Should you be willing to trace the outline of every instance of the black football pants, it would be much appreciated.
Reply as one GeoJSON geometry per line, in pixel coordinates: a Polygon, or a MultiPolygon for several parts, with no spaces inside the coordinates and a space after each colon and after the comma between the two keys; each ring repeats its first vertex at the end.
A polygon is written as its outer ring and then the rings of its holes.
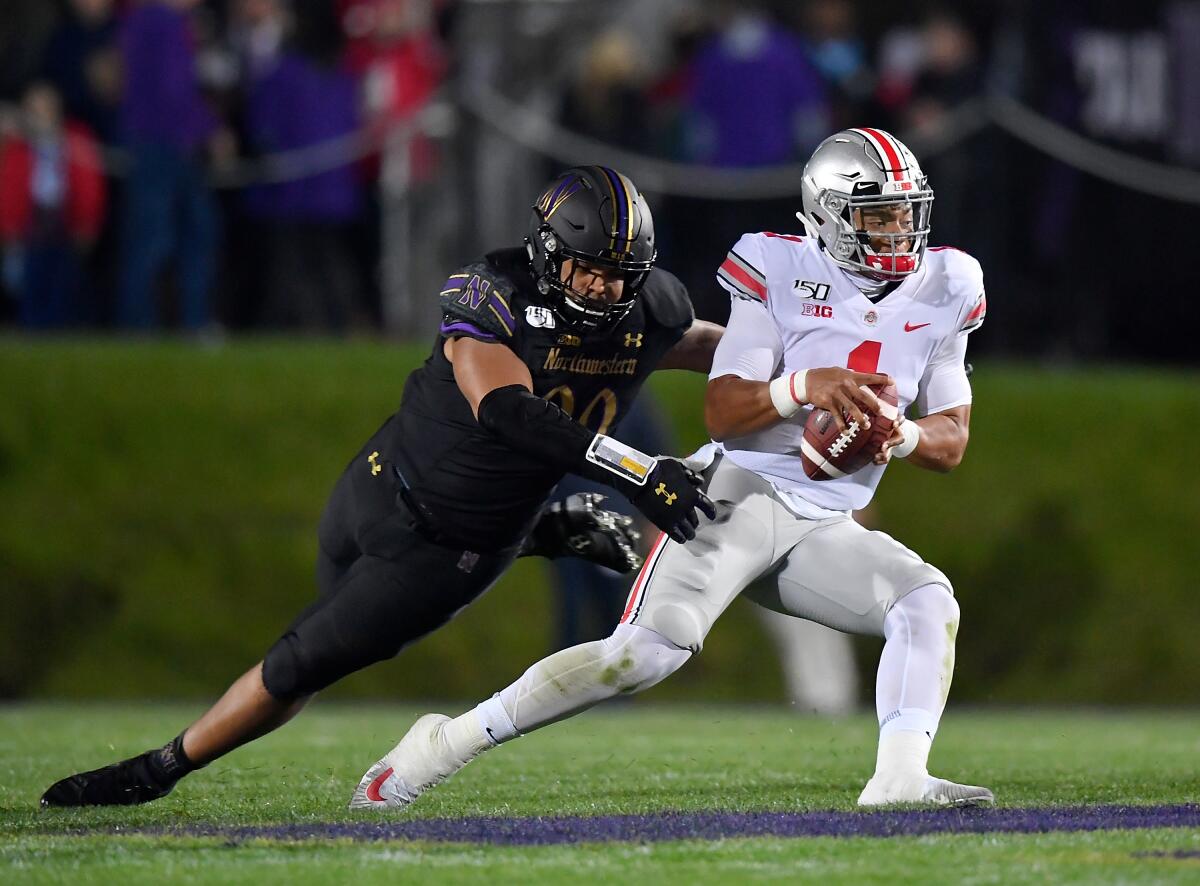
{"type": "Polygon", "coordinates": [[[266,655],[263,667],[264,686],[273,697],[284,702],[311,694],[370,664],[391,658],[410,643],[439,628],[491,586],[516,555],[475,552],[433,537],[418,523],[397,495],[402,487],[391,465],[380,460],[368,444],[345,470],[336,485],[320,520],[317,571],[318,599],[302,612],[266,655]]]}

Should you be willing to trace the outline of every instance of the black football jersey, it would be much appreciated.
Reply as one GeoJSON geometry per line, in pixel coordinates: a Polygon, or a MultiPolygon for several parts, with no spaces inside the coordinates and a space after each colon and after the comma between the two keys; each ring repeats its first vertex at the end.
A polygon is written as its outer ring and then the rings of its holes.
{"type": "Polygon", "coordinates": [[[519,356],[531,372],[534,394],[552,401],[590,430],[613,435],[650,372],[691,326],[694,315],[685,287],[671,274],[661,269],[652,270],[632,310],[611,330],[582,335],[567,329],[538,293],[523,248],[497,251],[451,274],[440,292],[443,319],[431,356],[407,379],[400,408],[377,442],[400,468],[410,493],[432,528],[480,551],[499,550],[522,540],[562,473],[537,458],[512,449],[480,426],[458,387],[442,346],[447,338],[466,337],[503,344],[519,356]]]}

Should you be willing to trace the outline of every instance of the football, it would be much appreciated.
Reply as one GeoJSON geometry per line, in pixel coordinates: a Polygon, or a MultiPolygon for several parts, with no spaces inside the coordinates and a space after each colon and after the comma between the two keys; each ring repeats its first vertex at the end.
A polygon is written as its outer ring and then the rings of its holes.
{"type": "Polygon", "coordinates": [[[857,471],[869,464],[889,437],[899,417],[897,389],[894,384],[869,386],[881,402],[881,412],[871,416],[871,427],[865,431],[852,421],[845,431],[840,430],[832,414],[825,409],[813,409],[805,422],[801,450],[805,474],[812,480],[826,480],[844,477],[857,471]]]}

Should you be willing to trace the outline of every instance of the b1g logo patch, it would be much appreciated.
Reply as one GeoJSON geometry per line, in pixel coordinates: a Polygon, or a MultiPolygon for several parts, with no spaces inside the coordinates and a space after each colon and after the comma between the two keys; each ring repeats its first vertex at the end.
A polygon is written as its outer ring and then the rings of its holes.
{"type": "Polygon", "coordinates": [[[549,309],[539,306],[527,306],[525,314],[527,324],[533,327],[539,328],[554,329],[556,324],[554,316],[549,309]]]}
{"type": "Polygon", "coordinates": [[[801,312],[802,316],[812,316],[822,318],[833,318],[834,314],[831,306],[823,304],[817,304],[809,302],[801,306],[801,312]]]}

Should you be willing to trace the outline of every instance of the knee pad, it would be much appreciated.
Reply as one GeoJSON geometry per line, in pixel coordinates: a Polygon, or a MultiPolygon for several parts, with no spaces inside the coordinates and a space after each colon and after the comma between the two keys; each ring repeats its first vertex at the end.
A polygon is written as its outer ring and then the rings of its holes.
{"type": "Polygon", "coordinates": [[[290,701],[319,692],[345,677],[374,663],[393,657],[399,650],[399,646],[389,638],[382,638],[378,644],[347,648],[326,635],[314,634],[303,629],[299,632],[290,631],[280,638],[269,650],[263,661],[262,674],[264,686],[272,697],[280,701],[290,701]]]}
{"type": "Polygon", "coordinates": [[[316,690],[306,691],[302,687],[305,668],[301,663],[295,647],[298,643],[298,638],[293,634],[289,633],[280,638],[268,651],[263,661],[262,670],[262,680],[267,692],[276,700],[286,702],[293,701],[316,690]]]}
{"type": "Polygon", "coordinates": [[[678,669],[690,658],[692,653],[687,648],[682,648],[655,630],[637,625],[619,624],[611,637],[604,641],[607,663],[601,674],[601,682],[608,682],[620,692],[629,693],[640,691],[656,684],[678,669]]]}
{"type": "Polygon", "coordinates": [[[698,653],[702,648],[704,639],[711,628],[711,623],[708,615],[696,602],[682,595],[664,594],[654,602],[653,608],[641,615],[639,620],[642,625],[660,634],[674,645],[698,653]]]}
{"type": "Polygon", "coordinates": [[[889,625],[896,619],[903,617],[912,625],[923,625],[932,630],[948,630],[950,642],[953,643],[956,636],[960,617],[960,608],[949,587],[939,582],[918,587],[896,602],[885,620],[885,634],[890,632],[889,625]]]}

